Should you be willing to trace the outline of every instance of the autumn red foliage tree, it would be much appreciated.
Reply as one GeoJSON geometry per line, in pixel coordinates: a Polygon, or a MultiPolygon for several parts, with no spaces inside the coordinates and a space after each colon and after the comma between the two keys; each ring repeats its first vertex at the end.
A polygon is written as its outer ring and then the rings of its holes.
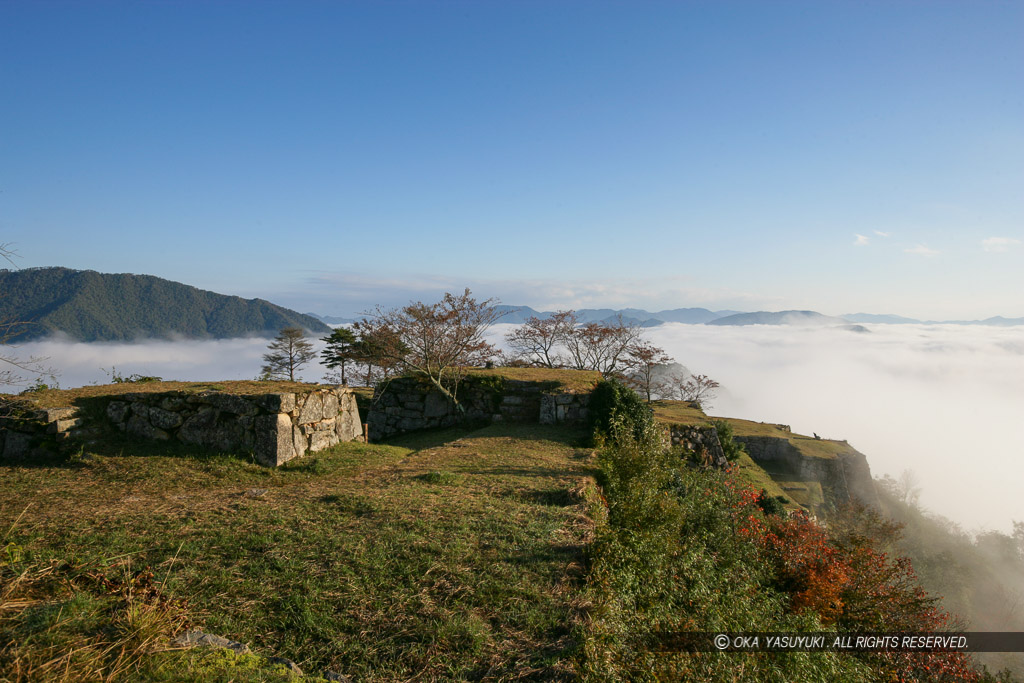
{"type": "MultiPolygon", "coordinates": [[[[881,548],[889,545],[899,533],[899,526],[883,519],[875,509],[854,501],[838,514],[834,527],[826,528],[800,511],[785,516],[763,515],[756,504],[761,493],[745,488],[734,511],[738,534],[756,544],[772,569],[774,588],[790,596],[790,609],[795,612],[813,611],[823,624],[843,632],[878,633],[911,633],[961,630],[955,618],[938,606],[938,598],[929,595],[921,588],[909,559],[892,557],[881,548]]],[[[886,674],[886,680],[901,681],[932,680],[969,681],[979,680],[969,656],[960,652],[914,652],[885,651],[859,653],[886,674]]]]}

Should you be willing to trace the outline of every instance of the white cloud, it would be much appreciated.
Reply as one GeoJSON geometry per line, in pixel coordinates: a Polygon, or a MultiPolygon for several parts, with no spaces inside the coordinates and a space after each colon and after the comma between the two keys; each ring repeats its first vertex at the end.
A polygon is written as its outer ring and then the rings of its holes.
{"type": "Polygon", "coordinates": [[[818,433],[830,438],[845,439],[866,455],[874,475],[897,475],[904,469],[914,470],[921,478],[924,505],[969,527],[980,525],[1009,532],[1010,520],[1024,520],[1024,503],[1017,491],[1024,469],[1010,454],[1024,452],[1024,433],[1018,427],[1020,414],[1024,411],[1024,327],[999,328],[945,325],[870,325],[871,333],[859,334],[839,329],[762,326],[732,327],[672,324],[649,328],[647,337],[695,373],[704,373],[722,383],[724,390],[713,404],[712,414],[788,424],[802,434],[818,433]],[[979,431],[977,421],[965,416],[984,416],[985,429],[979,431]]]}
{"type": "Polygon", "coordinates": [[[891,236],[891,233],[878,230],[874,230],[873,233],[884,238],[887,238],[891,236]]]}
{"type": "MultiPolygon", "coordinates": [[[[1011,519],[1024,520],[1024,503],[1017,492],[1024,468],[1011,454],[1024,452],[1024,432],[1017,427],[1024,408],[1024,326],[1002,328],[948,325],[870,325],[871,334],[856,334],[842,329],[775,326],[727,327],[670,323],[646,330],[648,338],[694,372],[710,376],[724,385],[712,414],[791,424],[795,431],[845,439],[865,454],[875,475],[913,470],[921,477],[925,505],[966,525],[982,525],[1008,531],[1011,519]]],[[[115,366],[122,375],[138,373],[174,379],[208,381],[251,378],[258,374],[269,339],[248,339],[82,344],[54,339],[23,344],[18,353],[50,357],[65,388],[110,380],[102,369],[115,366]]],[[[301,374],[306,380],[317,381],[325,370],[313,362],[301,374]]],[[[512,325],[496,325],[489,337],[498,343],[512,325]]]]}
{"type": "Polygon", "coordinates": [[[924,245],[919,244],[911,248],[904,249],[905,254],[906,253],[919,255],[927,257],[934,256],[940,253],[939,251],[930,248],[924,245]]]}
{"type": "Polygon", "coordinates": [[[869,237],[859,234],[855,234],[855,240],[852,245],[859,246],[865,246],[869,244],[869,237]]]}
{"type": "MultiPolygon", "coordinates": [[[[713,415],[792,425],[794,432],[847,440],[866,456],[874,476],[896,475],[908,468],[920,476],[923,505],[970,528],[982,527],[1009,532],[1012,520],[1024,520],[1024,502],[1018,494],[1024,466],[1010,454],[1024,452],[1024,431],[1018,430],[1019,416],[1024,410],[1024,328],[946,325],[870,325],[870,333],[855,333],[839,328],[772,326],[738,327],[668,323],[645,330],[647,338],[693,372],[708,375],[723,385],[709,412],[713,415]],[[977,420],[968,416],[984,416],[985,428],[979,431],[977,420]]],[[[516,326],[502,323],[491,330],[490,341],[501,344],[503,334],[516,326]]]]}
{"type": "Polygon", "coordinates": [[[999,253],[1007,252],[1010,248],[1021,244],[1020,240],[1012,238],[1000,237],[990,237],[982,241],[982,246],[984,250],[988,252],[999,253]]]}

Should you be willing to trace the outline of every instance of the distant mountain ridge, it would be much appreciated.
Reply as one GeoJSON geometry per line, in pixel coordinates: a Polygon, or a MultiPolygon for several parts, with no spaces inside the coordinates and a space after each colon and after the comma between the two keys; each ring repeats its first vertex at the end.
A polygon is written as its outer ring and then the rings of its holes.
{"type": "Polygon", "coordinates": [[[814,311],[800,310],[789,310],[776,312],[767,312],[739,313],[711,320],[705,323],[711,325],[798,325],[803,326],[848,325],[849,321],[842,318],[827,316],[814,311]]]}
{"type": "MultiPolygon", "coordinates": [[[[1009,318],[998,316],[980,320],[925,321],[897,315],[861,313],[830,316],[815,311],[801,310],[746,312],[731,310],[712,311],[705,308],[687,308],[671,309],[654,312],[634,308],[616,309],[605,308],[601,309],[579,309],[575,311],[579,321],[584,324],[592,322],[613,323],[621,314],[623,322],[644,327],[653,327],[669,322],[718,325],[725,326],[768,325],[833,326],[856,332],[868,332],[860,323],[877,324],[941,324],[1007,326],[1024,325],[1024,318],[1009,318]]],[[[496,307],[501,314],[500,323],[521,324],[531,317],[544,318],[550,316],[554,311],[538,311],[530,307],[500,304],[496,307]]],[[[321,315],[316,313],[307,313],[311,316],[332,325],[353,323],[356,319],[321,315]]]]}
{"type": "Polygon", "coordinates": [[[218,339],[253,335],[274,336],[284,327],[299,327],[315,334],[328,334],[332,329],[317,319],[260,299],[251,299],[219,294],[149,275],[99,273],[95,271],[51,267],[0,271],[0,320],[32,323],[20,327],[7,341],[26,341],[60,332],[77,342],[128,341],[142,337],[218,339]]]}

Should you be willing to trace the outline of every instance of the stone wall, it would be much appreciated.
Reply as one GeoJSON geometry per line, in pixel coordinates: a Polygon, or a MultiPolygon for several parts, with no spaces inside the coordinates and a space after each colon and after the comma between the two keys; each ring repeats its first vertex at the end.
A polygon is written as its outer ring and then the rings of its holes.
{"type": "Polygon", "coordinates": [[[582,423],[587,420],[590,393],[555,393],[545,390],[545,383],[506,379],[499,377],[467,378],[460,385],[457,396],[465,412],[460,411],[450,399],[423,379],[405,376],[380,384],[375,390],[372,406],[367,416],[370,440],[377,440],[405,432],[423,429],[452,426],[466,422],[529,422],[545,424],[582,423]]]}
{"type": "Polygon", "coordinates": [[[77,408],[57,408],[41,410],[27,410],[20,407],[8,406],[0,420],[0,458],[9,459],[18,459],[51,455],[57,451],[60,444],[73,437],[86,437],[94,432],[84,426],[84,420],[78,416],[77,408]]]}
{"type": "Polygon", "coordinates": [[[714,426],[706,425],[702,426],[678,424],[671,424],[666,429],[673,446],[681,446],[697,455],[702,464],[719,468],[724,468],[729,464],[720,442],[717,430],[714,426]]]}
{"type": "Polygon", "coordinates": [[[817,481],[830,488],[839,501],[849,500],[855,498],[867,504],[880,505],[866,457],[857,451],[837,454],[836,458],[824,458],[804,455],[798,448],[785,439],[766,436],[734,436],[735,440],[743,444],[753,460],[761,463],[781,466],[800,479],[817,481]]]}
{"type": "MultiPolygon", "coordinates": [[[[218,451],[251,452],[260,463],[275,467],[305,453],[323,450],[343,441],[350,441],[362,438],[362,429],[353,391],[342,387],[325,387],[302,393],[281,393],[254,395],[237,395],[218,392],[188,393],[184,392],[130,393],[108,396],[104,417],[118,429],[140,438],[162,441],[173,440],[218,451]]],[[[84,413],[76,408],[58,408],[7,418],[0,432],[3,458],[25,457],[69,438],[90,436],[99,425],[88,424],[84,413]]]]}

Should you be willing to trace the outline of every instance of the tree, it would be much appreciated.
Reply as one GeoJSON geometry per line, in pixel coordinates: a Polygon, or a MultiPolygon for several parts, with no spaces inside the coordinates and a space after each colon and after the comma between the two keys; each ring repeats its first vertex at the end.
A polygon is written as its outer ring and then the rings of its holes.
{"type": "Polygon", "coordinates": [[[641,327],[632,323],[626,323],[620,314],[615,323],[609,324],[593,322],[574,328],[565,341],[569,355],[569,364],[577,370],[596,370],[606,377],[612,377],[621,369],[628,349],[641,338],[641,327]]]}
{"type": "Polygon", "coordinates": [[[575,311],[559,311],[544,319],[531,316],[527,321],[505,336],[506,343],[517,357],[534,366],[552,368],[561,367],[564,361],[556,350],[574,331],[578,323],[575,311]]]}
{"type": "Polygon", "coordinates": [[[710,408],[710,403],[716,396],[720,384],[705,375],[675,375],[665,382],[666,392],[683,401],[695,402],[702,409],[710,408]]]}
{"type": "Polygon", "coordinates": [[[673,362],[672,358],[665,353],[664,349],[655,346],[647,341],[641,340],[628,347],[625,365],[628,369],[625,376],[627,383],[645,396],[648,403],[652,402],[652,394],[658,390],[657,369],[673,362]]]}
{"type": "Polygon", "coordinates": [[[262,369],[263,374],[271,379],[282,379],[286,378],[290,381],[294,381],[296,371],[313,360],[316,356],[312,343],[305,339],[305,333],[300,328],[283,328],[279,335],[267,346],[271,351],[263,356],[265,364],[262,369]]]}
{"type": "Polygon", "coordinates": [[[326,347],[321,351],[322,364],[330,369],[340,369],[340,383],[346,386],[346,364],[355,362],[361,357],[361,351],[357,338],[354,332],[348,328],[340,327],[333,330],[332,334],[321,339],[326,343],[326,347]]]}
{"type": "Polygon", "coordinates": [[[409,373],[425,378],[456,405],[460,411],[465,411],[457,399],[457,389],[468,368],[483,365],[497,355],[497,349],[483,338],[485,334],[501,315],[496,309],[497,300],[493,299],[477,302],[468,288],[460,295],[446,293],[441,301],[433,304],[413,303],[399,309],[384,310],[379,306],[353,326],[363,341],[369,358],[379,365],[393,364],[409,373]]]}
{"type": "MultiPolygon", "coordinates": [[[[47,358],[41,357],[30,357],[26,359],[22,359],[11,353],[5,352],[0,354],[0,386],[22,384],[25,380],[21,373],[26,372],[37,376],[40,383],[42,377],[48,376],[56,383],[55,371],[45,366],[47,358]]],[[[9,342],[19,334],[25,326],[31,324],[23,321],[7,321],[0,321],[0,346],[10,347],[9,342]]],[[[13,259],[18,255],[11,249],[9,243],[0,244],[0,257],[16,267],[13,259]]]]}

